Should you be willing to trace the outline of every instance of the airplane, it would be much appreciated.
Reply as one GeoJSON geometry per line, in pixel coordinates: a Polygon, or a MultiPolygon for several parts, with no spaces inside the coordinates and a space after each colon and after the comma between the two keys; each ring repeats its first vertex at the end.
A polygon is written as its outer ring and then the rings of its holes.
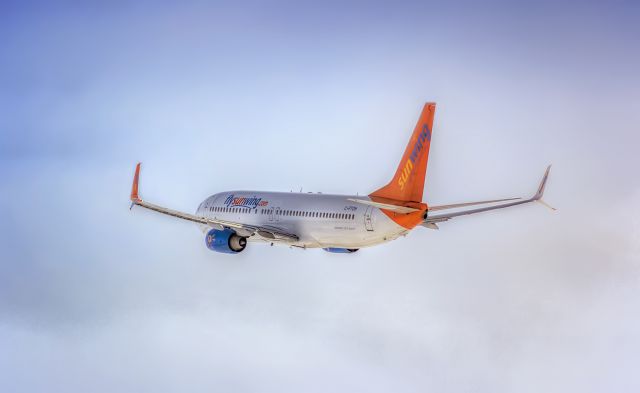
{"type": "Polygon", "coordinates": [[[422,200],[436,104],[430,101],[424,107],[395,174],[389,183],[366,196],[310,193],[248,191],[230,191],[214,194],[203,201],[194,214],[174,210],[144,201],[139,195],[140,162],[136,166],[130,198],[132,208],[136,205],[164,214],[196,223],[205,235],[205,244],[210,250],[223,253],[236,254],[246,249],[248,243],[264,243],[300,248],[320,248],[333,253],[353,253],[362,248],[388,242],[406,234],[418,226],[438,230],[438,225],[452,218],[535,202],[539,202],[554,210],[542,200],[551,165],[547,167],[536,193],[529,198],[509,198],[431,206],[422,200]],[[459,209],[479,205],[487,206],[466,210],[459,209]],[[442,211],[455,210],[448,213],[442,211]]]}

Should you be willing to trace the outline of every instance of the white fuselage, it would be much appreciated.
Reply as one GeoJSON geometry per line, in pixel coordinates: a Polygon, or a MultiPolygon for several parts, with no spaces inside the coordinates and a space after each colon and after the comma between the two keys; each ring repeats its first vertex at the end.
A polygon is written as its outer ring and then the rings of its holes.
{"type": "MultiPolygon", "coordinates": [[[[315,193],[294,193],[247,191],[231,191],[212,195],[200,204],[196,213],[198,216],[245,223],[243,224],[277,228],[284,231],[296,234],[300,239],[296,242],[287,242],[292,246],[308,248],[328,247],[355,249],[374,245],[395,239],[399,236],[408,233],[407,229],[397,224],[377,208],[353,202],[347,199],[370,199],[362,196],[334,195],[315,193]]],[[[252,241],[273,242],[258,236],[251,236],[247,240],[252,241]]],[[[203,232],[212,228],[202,225],[203,232]]]]}

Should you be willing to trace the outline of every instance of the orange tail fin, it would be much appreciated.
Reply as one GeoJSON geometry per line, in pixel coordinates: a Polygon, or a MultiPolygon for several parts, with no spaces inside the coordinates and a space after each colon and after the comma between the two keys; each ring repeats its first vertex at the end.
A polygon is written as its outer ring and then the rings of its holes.
{"type": "Polygon", "coordinates": [[[416,126],[395,174],[391,181],[385,186],[374,192],[369,196],[402,201],[421,202],[422,200],[423,192],[430,145],[435,108],[435,103],[426,103],[416,126]]]}

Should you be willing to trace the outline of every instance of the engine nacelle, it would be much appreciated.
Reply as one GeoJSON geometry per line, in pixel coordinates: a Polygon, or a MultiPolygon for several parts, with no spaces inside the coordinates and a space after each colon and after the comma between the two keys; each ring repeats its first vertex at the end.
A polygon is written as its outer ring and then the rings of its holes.
{"type": "Polygon", "coordinates": [[[323,248],[325,251],[333,253],[353,253],[359,250],[357,249],[338,248],[323,248]]]}
{"type": "Polygon", "coordinates": [[[210,250],[218,252],[234,254],[242,251],[246,248],[247,242],[246,238],[240,236],[234,231],[230,229],[219,230],[215,229],[211,229],[207,234],[205,238],[206,245],[210,250]]]}

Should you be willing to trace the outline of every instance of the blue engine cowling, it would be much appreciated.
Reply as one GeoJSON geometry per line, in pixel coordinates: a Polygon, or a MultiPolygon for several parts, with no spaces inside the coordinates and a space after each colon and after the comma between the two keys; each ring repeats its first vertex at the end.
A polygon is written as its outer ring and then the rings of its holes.
{"type": "Polygon", "coordinates": [[[234,254],[242,251],[246,248],[247,242],[246,238],[240,236],[234,231],[230,229],[219,230],[215,229],[211,229],[206,235],[205,240],[206,245],[210,250],[218,252],[234,254]]]}
{"type": "Polygon", "coordinates": [[[359,250],[357,249],[338,248],[323,248],[325,251],[333,253],[353,253],[359,250]]]}

